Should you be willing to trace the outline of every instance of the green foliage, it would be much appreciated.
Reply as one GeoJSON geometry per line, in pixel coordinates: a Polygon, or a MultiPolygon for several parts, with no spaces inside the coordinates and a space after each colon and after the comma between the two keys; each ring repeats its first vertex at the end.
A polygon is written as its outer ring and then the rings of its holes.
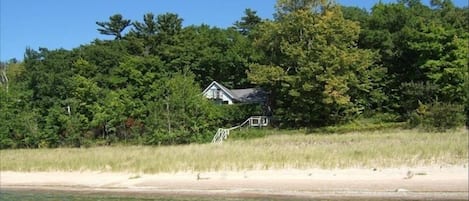
{"type": "Polygon", "coordinates": [[[234,24],[234,28],[238,30],[241,34],[245,35],[249,35],[262,21],[262,19],[256,14],[257,12],[252,10],[248,8],[244,11],[245,17],[244,15],[241,19],[241,21],[236,21],[234,24]]]}
{"type": "MultiPolygon", "coordinates": [[[[465,103],[462,104],[464,104],[464,108],[466,116],[466,128],[469,129],[469,96],[468,98],[469,94],[469,76],[466,76],[465,83],[466,99],[465,103]]],[[[467,67],[467,72],[469,72],[469,64],[467,67]]]]}
{"type": "Polygon", "coordinates": [[[28,96],[30,96],[30,90],[27,90],[26,85],[24,82],[24,66],[20,63],[8,63],[7,66],[7,75],[10,81],[9,88],[0,87],[0,119],[2,120],[0,124],[0,149],[9,148],[33,148],[37,147],[38,141],[40,134],[40,129],[38,123],[39,116],[38,112],[30,107],[28,96]]]}
{"type": "MultiPolygon", "coordinates": [[[[318,128],[326,132],[340,132],[398,127],[403,124],[390,119],[405,120],[409,118],[412,124],[442,130],[460,124],[461,104],[469,117],[467,45],[469,40],[468,9],[455,7],[451,1],[432,1],[430,8],[417,0],[392,3],[377,3],[370,12],[362,9],[335,5],[332,1],[318,0],[278,0],[274,20],[262,20],[251,9],[246,9],[245,15],[231,27],[226,29],[202,25],[182,26],[183,19],[173,13],[145,14],[142,21],[131,22],[118,14],[111,16],[107,22],[97,22],[99,33],[115,36],[115,40],[95,40],[71,50],[26,49],[24,61],[1,62],[0,76],[0,148],[77,147],[120,143],[135,144],[175,144],[210,141],[218,127],[237,125],[252,115],[262,115],[264,107],[270,107],[274,114],[275,126],[318,128]],[[230,88],[262,87],[269,95],[267,105],[215,105],[201,97],[201,88],[215,80],[230,88]],[[368,114],[387,113],[399,113],[398,118],[382,117],[362,118],[368,114]],[[423,106],[427,108],[425,113],[419,113],[423,106]],[[129,26],[133,26],[129,32],[124,32],[129,26]]],[[[242,133],[240,139],[249,136],[242,133]]]]}
{"type": "Polygon", "coordinates": [[[96,22],[96,23],[100,28],[96,29],[102,34],[107,35],[114,35],[116,40],[117,39],[121,39],[122,37],[122,31],[129,26],[131,21],[123,18],[124,17],[120,14],[115,14],[109,18],[109,22],[96,22]]]}
{"type": "Polygon", "coordinates": [[[342,6],[341,8],[344,18],[347,19],[352,20],[356,22],[359,22],[362,29],[364,29],[366,25],[369,15],[368,11],[364,8],[342,6]]]}
{"type": "Polygon", "coordinates": [[[153,13],[148,13],[143,16],[144,21],[143,23],[139,22],[134,22],[132,23],[135,29],[134,31],[141,35],[146,36],[150,36],[155,35],[158,33],[157,24],[155,17],[153,13]]]}
{"type": "MultiPolygon", "coordinates": [[[[386,109],[397,111],[404,115],[413,111],[416,107],[417,98],[421,101],[430,102],[436,98],[440,101],[460,104],[465,101],[467,96],[464,92],[464,79],[467,75],[467,46],[469,39],[467,32],[467,23],[460,23],[468,17],[469,8],[456,8],[451,1],[433,1],[431,8],[418,1],[398,1],[400,2],[387,4],[378,3],[373,7],[369,15],[359,15],[349,9],[347,16],[350,19],[359,19],[363,29],[360,36],[359,47],[373,49],[380,54],[380,62],[387,72],[384,80],[386,84],[383,88],[388,97],[385,104],[390,106],[386,109]],[[426,94],[432,98],[424,100],[409,94],[417,94],[419,91],[409,92],[413,84],[423,83],[433,88],[430,94],[426,94]]],[[[415,89],[423,87],[414,86],[415,89]]]]}
{"type": "Polygon", "coordinates": [[[200,26],[191,26],[184,29],[180,36],[182,41],[177,50],[177,57],[167,62],[172,66],[188,67],[195,75],[195,80],[203,86],[206,86],[215,80],[221,82],[226,86],[232,88],[242,88],[250,85],[246,77],[246,72],[250,64],[257,61],[259,53],[253,48],[250,40],[242,35],[237,31],[233,29],[226,30],[214,27],[210,27],[206,25],[200,26]]]}
{"type": "Polygon", "coordinates": [[[183,21],[177,14],[171,13],[164,13],[166,14],[158,15],[157,18],[157,24],[156,28],[158,32],[159,35],[162,35],[169,36],[177,34],[181,31],[182,27],[182,21],[183,21]]]}
{"type": "Polygon", "coordinates": [[[220,118],[222,122],[220,126],[218,127],[224,126],[229,127],[238,125],[242,123],[247,119],[252,116],[259,116],[264,115],[262,105],[256,104],[235,104],[231,105],[218,105],[216,106],[222,115],[220,118]]]}
{"type": "Polygon", "coordinates": [[[427,131],[440,132],[445,131],[449,129],[454,129],[460,127],[464,125],[466,119],[463,113],[463,106],[461,105],[448,103],[434,102],[430,104],[420,104],[418,108],[411,114],[410,120],[410,126],[415,127],[419,127],[427,131]]]}
{"type": "Polygon", "coordinates": [[[30,110],[20,95],[13,88],[7,93],[5,89],[0,89],[0,116],[3,121],[0,125],[0,149],[9,148],[37,148],[40,134],[37,122],[38,114],[34,111],[30,110]]]}
{"type": "Polygon", "coordinates": [[[467,67],[467,55],[469,54],[467,45],[469,42],[469,34],[465,33],[459,34],[454,28],[453,30],[445,28],[443,24],[436,23],[434,24],[421,24],[417,33],[413,34],[411,39],[409,39],[409,49],[412,51],[418,52],[419,56],[415,64],[422,73],[424,77],[423,79],[436,84],[440,90],[438,92],[441,101],[456,102],[460,103],[465,101],[466,97],[464,90],[464,78],[468,76],[467,67]]]}
{"type": "Polygon", "coordinates": [[[354,132],[375,131],[391,129],[402,128],[406,127],[406,123],[402,122],[399,115],[388,113],[377,113],[369,116],[367,115],[363,115],[353,120],[343,124],[338,124],[330,126],[326,126],[317,128],[309,129],[308,132],[315,133],[345,133],[354,132]]]}
{"type": "Polygon", "coordinates": [[[185,72],[172,74],[170,78],[161,81],[152,85],[155,89],[154,94],[155,100],[150,106],[149,116],[146,121],[146,126],[150,132],[148,136],[147,143],[152,144],[175,144],[195,142],[207,142],[215,128],[217,121],[218,115],[214,108],[216,106],[200,95],[200,89],[194,81],[194,77],[191,73],[185,72]]]}
{"type": "Polygon", "coordinates": [[[400,87],[400,91],[402,99],[401,104],[403,111],[412,111],[418,108],[420,102],[425,104],[433,102],[438,100],[438,91],[439,89],[437,85],[430,82],[421,83],[423,82],[416,83],[411,82],[409,83],[401,83],[400,87]]]}
{"type": "Polygon", "coordinates": [[[333,1],[325,0],[278,0],[275,7],[276,7],[277,12],[276,14],[278,18],[280,18],[284,15],[287,15],[293,12],[300,11],[300,10],[307,11],[323,11],[328,8],[326,7],[333,3],[333,1]]]}
{"type": "Polygon", "coordinates": [[[375,56],[371,51],[359,49],[355,45],[358,39],[359,27],[356,23],[344,19],[338,7],[331,7],[321,13],[315,13],[308,10],[298,9],[283,15],[281,19],[275,22],[267,22],[261,25],[256,41],[258,47],[272,57],[265,58],[264,65],[253,64],[248,76],[252,82],[266,87],[276,99],[274,113],[286,124],[292,126],[309,126],[331,124],[345,121],[362,112],[373,101],[380,102],[380,95],[376,82],[380,80],[381,70],[378,66],[374,65],[375,56]]]}

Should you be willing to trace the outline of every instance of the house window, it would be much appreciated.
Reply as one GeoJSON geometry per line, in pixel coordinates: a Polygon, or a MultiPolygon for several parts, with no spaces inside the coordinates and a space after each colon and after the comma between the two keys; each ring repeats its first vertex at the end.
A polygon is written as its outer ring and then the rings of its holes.
{"type": "Polygon", "coordinates": [[[221,99],[222,94],[220,89],[211,89],[212,98],[215,99],[221,99]]]}
{"type": "Polygon", "coordinates": [[[216,99],[216,89],[211,89],[211,95],[212,97],[210,98],[215,99],[216,99]]]}
{"type": "Polygon", "coordinates": [[[252,119],[251,124],[251,126],[259,126],[259,119],[252,119]]]}
{"type": "Polygon", "coordinates": [[[219,89],[217,89],[217,94],[216,98],[219,99],[221,99],[221,90],[219,89]]]}

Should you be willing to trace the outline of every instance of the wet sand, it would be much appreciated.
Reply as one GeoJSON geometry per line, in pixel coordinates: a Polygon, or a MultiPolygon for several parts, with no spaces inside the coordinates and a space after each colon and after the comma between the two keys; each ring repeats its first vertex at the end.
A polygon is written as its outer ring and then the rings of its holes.
{"type": "Polygon", "coordinates": [[[316,169],[299,170],[295,169],[269,170],[203,172],[187,172],[152,174],[97,172],[18,172],[0,171],[0,189],[5,190],[31,190],[64,191],[106,193],[152,195],[178,195],[239,197],[254,198],[258,197],[281,198],[314,199],[365,199],[428,200],[469,200],[468,170],[467,165],[462,166],[434,167],[410,167],[375,169],[334,169],[330,170],[316,169]]]}

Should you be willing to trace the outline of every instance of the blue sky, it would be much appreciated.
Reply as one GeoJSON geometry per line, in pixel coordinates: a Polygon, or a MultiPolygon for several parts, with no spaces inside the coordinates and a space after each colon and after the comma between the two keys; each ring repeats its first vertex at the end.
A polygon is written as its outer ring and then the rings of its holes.
{"type": "MultiPolygon", "coordinates": [[[[12,58],[23,59],[24,50],[28,47],[35,49],[42,47],[53,49],[61,48],[70,49],[77,47],[82,44],[87,44],[97,38],[102,39],[112,39],[112,37],[100,35],[97,30],[96,21],[107,21],[110,16],[117,13],[122,14],[127,19],[142,21],[143,15],[150,12],[157,14],[169,12],[176,13],[184,19],[184,26],[195,24],[195,25],[206,24],[219,27],[228,27],[241,18],[246,7],[257,11],[262,18],[272,18],[276,0],[74,0],[0,0],[0,61],[6,61],[12,58]]],[[[369,8],[379,0],[338,0],[339,4],[369,8]]],[[[467,6],[467,0],[453,0],[457,6],[467,6]]],[[[393,0],[381,0],[385,3],[393,0]]],[[[423,0],[424,3],[430,0],[423,0]]]]}

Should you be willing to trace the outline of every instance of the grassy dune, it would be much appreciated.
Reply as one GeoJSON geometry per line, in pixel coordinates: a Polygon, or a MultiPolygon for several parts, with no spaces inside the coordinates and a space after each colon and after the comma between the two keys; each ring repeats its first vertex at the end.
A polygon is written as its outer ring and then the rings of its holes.
{"type": "Polygon", "coordinates": [[[230,139],[222,144],[198,144],[175,146],[121,146],[74,149],[70,148],[22,150],[0,150],[0,167],[2,171],[118,171],[141,173],[148,173],[190,171],[243,170],[251,169],[308,168],[350,168],[354,167],[369,168],[430,165],[462,165],[468,164],[468,132],[462,129],[456,131],[441,133],[425,133],[412,130],[393,130],[340,134],[305,134],[300,132],[264,131],[268,133],[267,137],[247,140],[236,140],[230,139]]]}

